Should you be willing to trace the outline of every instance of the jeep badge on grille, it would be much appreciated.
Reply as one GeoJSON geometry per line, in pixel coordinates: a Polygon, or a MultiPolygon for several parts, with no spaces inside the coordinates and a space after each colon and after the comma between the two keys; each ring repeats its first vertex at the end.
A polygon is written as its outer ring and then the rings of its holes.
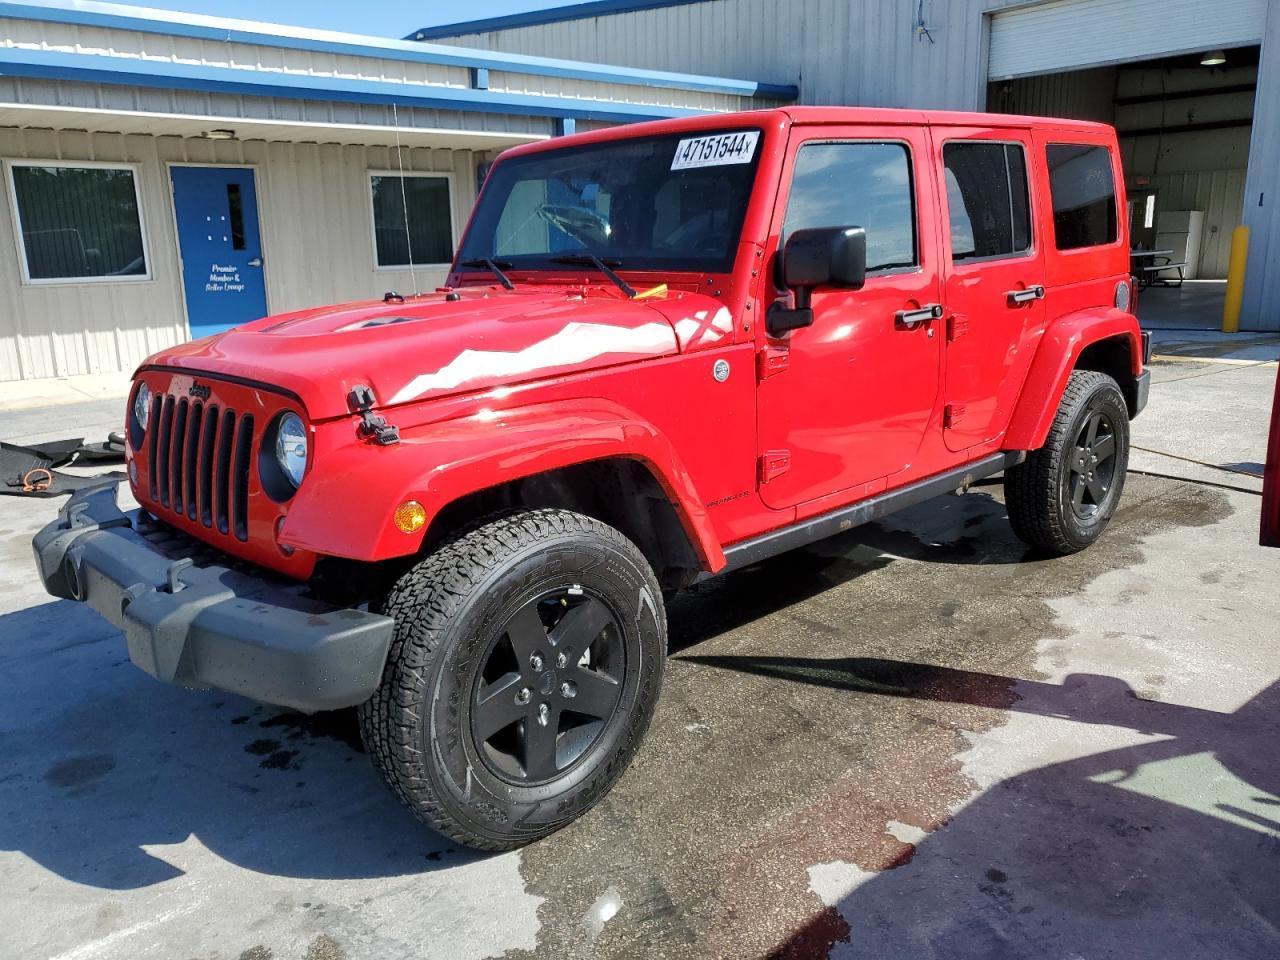
{"type": "Polygon", "coordinates": [[[189,394],[193,397],[203,400],[207,400],[210,396],[211,392],[210,388],[206,385],[194,381],[189,388],[189,394]]]}

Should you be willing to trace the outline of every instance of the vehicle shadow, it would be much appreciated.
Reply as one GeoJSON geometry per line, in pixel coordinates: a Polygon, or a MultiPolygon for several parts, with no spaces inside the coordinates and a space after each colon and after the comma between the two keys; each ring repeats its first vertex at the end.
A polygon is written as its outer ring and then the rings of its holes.
{"type": "MultiPolygon", "coordinates": [[[[1069,759],[996,780],[947,822],[925,825],[926,834],[888,861],[845,866],[848,892],[829,898],[830,907],[768,954],[789,960],[816,957],[1036,958],[1045,956],[1208,957],[1263,958],[1280,954],[1280,683],[1273,684],[1231,714],[1142,699],[1123,681],[1105,676],[1073,674],[1057,684],[885,659],[683,655],[690,662],[849,692],[854,695],[961,703],[1162,737],[1139,745],[1089,752],[1092,734],[1082,727],[1069,759]]],[[[1016,724],[1002,730],[1002,738],[1029,730],[1016,724]]]]}
{"type": "Polygon", "coordinates": [[[972,491],[964,495],[943,496],[876,522],[696,584],[669,603],[669,650],[674,654],[766,615],[796,605],[830,589],[892,564],[898,558],[945,564],[1012,564],[1039,560],[1041,556],[1017,539],[1010,528],[1004,505],[983,491],[972,491]]]}
{"type": "Polygon", "coordinates": [[[281,876],[339,879],[415,874],[477,859],[416,821],[379,782],[361,750],[354,710],[308,716],[280,711],[220,692],[185,690],[157,682],[131,665],[121,635],[82,605],[60,600],[0,616],[0,849],[17,850],[66,879],[106,889],[137,889],[183,874],[189,854],[181,848],[192,836],[220,857],[253,870],[281,876]]]}

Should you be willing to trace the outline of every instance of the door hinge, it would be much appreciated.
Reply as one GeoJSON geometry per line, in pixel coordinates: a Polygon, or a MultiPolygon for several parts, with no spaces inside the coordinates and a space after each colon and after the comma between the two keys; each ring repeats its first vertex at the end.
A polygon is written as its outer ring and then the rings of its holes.
{"type": "Polygon", "coordinates": [[[949,317],[947,321],[947,337],[949,343],[968,333],[969,327],[969,321],[967,317],[962,315],[957,314],[949,317]]]}
{"type": "Polygon", "coordinates": [[[757,372],[759,380],[763,380],[787,370],[789,365],[789,347],[767,346],[757,354],[758,366],[757,372]]]}
{"type": "Polygon", "coordinates": [[[791,455],[789,450],[773,450],[762,453],[759,463],[760,483],[766,483],[787,472],[791,464],[791,455]]]}
{"type": "Polygon", "coordinates": [[[944,428],[953,428],[965,417],[965,406],[960,404],[946,404],[944,408],[943,421],[944,428]]]}

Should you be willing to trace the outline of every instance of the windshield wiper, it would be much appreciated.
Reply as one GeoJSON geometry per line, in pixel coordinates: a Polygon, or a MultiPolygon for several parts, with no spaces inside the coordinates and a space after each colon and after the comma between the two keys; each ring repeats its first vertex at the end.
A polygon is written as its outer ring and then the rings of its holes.
{"type": "Polygon", "coordinates": [[[612,270],[611,266],[622,267],[622,262],[618,260],[613,260],[606,262],[593,254],[588,253],[577,255],[565,255],[550,257],[550,262],[571,265],[593,265],[602,272],[629,298],[635,298],[638,292],[612,270]]]}
{"type": "Polygon", "coordinates": [[[460,262],[460,266],[471,268],[485,268],[495,275],[503,287],[508,290],[514,290],[515,286],[503,270],[512,268],[512,263],[505,261],[496,261],[490,258],[480,258],[460,262]]]}

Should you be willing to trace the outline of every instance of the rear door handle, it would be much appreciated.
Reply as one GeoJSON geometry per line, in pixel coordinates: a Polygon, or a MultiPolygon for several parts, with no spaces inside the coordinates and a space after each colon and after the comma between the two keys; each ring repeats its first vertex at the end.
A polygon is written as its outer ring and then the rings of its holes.
{"type": "Polygon", "coordinates": [[[895,326],[904,329],[913,329],[921,323],[940,318],[944,314],[941,304],[927,304],[919,309],[898,311],[895,315],[895,326]]]}
{"type": "Polygon", "coordinates": [[[1043,286],[1036,285],[1022,290],[1012,290],[1007,292],[1006,296],[1011,304],[1021,304],[1044,298],[1045,290],[1043,286]]]}

